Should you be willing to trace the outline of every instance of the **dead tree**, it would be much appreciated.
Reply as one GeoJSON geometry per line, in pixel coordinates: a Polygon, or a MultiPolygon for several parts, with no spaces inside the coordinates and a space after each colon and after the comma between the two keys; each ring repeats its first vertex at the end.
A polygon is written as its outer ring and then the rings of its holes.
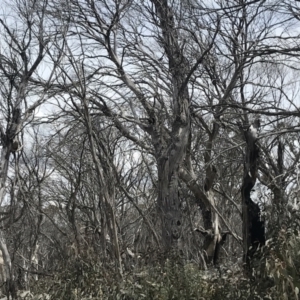
{"type": "Polygon", "coordinates": [[[245,131],[243,131],[246,144],[244,163],[244,172],[242,188],[241,190],[242,194],[242,208],[243,230],[243,243],[244,261],[248,270],[251,269],[251,263],[254,257],[254,255],[257,249],[265,244],[265,231],[264,222],[261,218],[260,209],[259,205],[251,199],[251,192],[256,182],[259,162],[259,148],[257,144],[257,138],[259,126],[259,120],[257,120],[245,131]]]}

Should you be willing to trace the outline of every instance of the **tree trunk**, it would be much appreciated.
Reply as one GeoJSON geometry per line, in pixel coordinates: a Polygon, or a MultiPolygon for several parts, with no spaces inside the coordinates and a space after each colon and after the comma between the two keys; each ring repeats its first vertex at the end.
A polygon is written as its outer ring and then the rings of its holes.
{"type": "Polygon", "coordinates": [[[242,194],[242,207],[243,229],[243,243],[244,261],[246,265],[247,270],[250,271],[254,255],[257,249],[265,244],[265,235],[264,222],[261,218],[259,205],[251,199],[251,192],[256,182],[258,169],[259,151],[256,141],[257,137],[254,136],[250,129],[244,133],[246,144],[246,152],[244,164],[244,174],[242,188],[241,190],[242,194]]]}
{"type": "Polygon", "coordinates": [[[158,172],[158,200],[157,204],[161,223],[161,231],[163,246],[165,251],[167,251],[174,246],[181,235],[181,218],[180,201],[178,191],[178,166],[174,166],[172,157],[167,157],[159,159],[158,172]]]}
{"type": "Polygon", "coordinates": [[[84,113],[86,124],[89,143],[93,161],[95,165],[96,172],[98,177],[99,187],[102,191],[102,193],[99,198],[100,198],[100,203],[104,208],[104,212],[106,219],[107,223],[107,227],[112,241],[112,252],[114,255],[115,260],[117,269],[121,278],[123,276],[122,263],[117,230],[117,224],[115,212],[115,191],[113,187],[110,187],[105,177],[108,177],[108,174],[104,174],[99,157],[97,154],[96,145],[96,137],[94,132],[90,114],[86,98],[83,97],[84,113]]]}
{"type": "Polygon", "coordinates": [[[2,231],[0,233],[0,249],[3,255],[3,260],[5,265],[5,269],[6,289],[7,297],[9,300],[11,295],[12,299],[16,299],[17,294],[16,293],[16,286],[13,274],[12,262],[11,261],[10,254],[9,254],[5,239],[4,239],[2,231]]]}
{"type": "Polygon", "coordinates": [[[180,201],[178,192],[179,169],[185,157],[190,131],[190,115],[189,106],[190,100],[187,85],[187,77],[189,72],[187,61],[183,54],[183,49],[180,44],[178,37],[178,33],[173,12],[172,7],[168,5],[168,1],[151,0],[155,7],[155,12],[158,17],[158,25],[161,29],[163,46],[168,58],[169,68],[173,93],[172,113],[173,115],[170,137],[166,139],[163,135],[163,121],[160,125],[160,120],[155,120],[155,124],[156,128],[153,133],[152,138],[156,149],[156,156],[158,167],[158,199],[157,204],[161,222],[162,236],[162,243],[166,252],[175,245],[181,234],[181,216],[180,201]],[[160,132],[160,136],[156,135],[160,132]]]}
{"type": "MultiPolygon", "coordinates": [[[[203,190],[203,186],[197,182],[197,178],[192,169],[187,169],[181,168],[180,173],[180,178],[184,181],[195,197],[196,202],[200,207],[202,214],[204,226],[204,230],[196,230],[204,234],[204,249],[206,253],[206,263],[211,263],[218,264],[219,252],[220,248],[225,241],[227,234],[231,234],[239,243],[242,239],[236,235],[231,229],[228,223],[222,216],[218,211],[215,205],[213,198],[208,196],[203,190]],[[228,231],[221,233],[219,227],[219,219],[221,219],[228,231]]],[[[186,164],[187,167],[190,164],[186,164]]]]}
{"type": "MultiPolygon", "coordinates": [[[[4,199],[5,195],[6,182],[8,174],[9,162],[11,154],[15,150],[13,146],[16,137],[21,126],[21,109],[16,107],[13,111],[12,122],[7,131],[6,134],[1,137],[2,147],[1,153],[0,170],[0,203],[2,203],[4,199]]],[[[8,300],[10,296],[14,299],[16,298],[16,289],[11,259],[5,239],[4,234],[0,229],[0,250],[2,251],[4,264],[5,264],[5,272],[8,300]]]]}
{"type": "MultiPolygon", "coordinates": [[[[222,238],[220,230],[219,217],[216,212],[215,212],[210,209],[202,213],[204,224],[205,234],[203,248],[205,254],[206,264],[214,264],[214,265],[218,264],[219,259],[220,247],[220,243],[222,242],[222,238]]],[[[215,206],[214,196],[213,191],[208,192],[208,197],[215,206]]]]}
{"type": "MultiPolygon", "coordinates": [[[[204,224],[204,228],[207,233],[204,239],[204,250],[207,264],[217,264],[219,259],[219,250],[222,239],[220,232],[219,218],[216,212],[211,210],[211,206],[206,208],[206,210],[202,213],[204,224]]],[[[214,140],[219,130],[219,124],[216,122],[214,122],[212,131],[207,134],[209,134],[209,138],[206,144],[206,149],[204,155],[204,159],[206,167],[206,175],[204,185],[204,190],[210,203],[215,207],[215,200],[214,195],[213,186],[217,173],[217,171],[213,163],[212,156],[212,152],[213,148],[214,140]]]]}

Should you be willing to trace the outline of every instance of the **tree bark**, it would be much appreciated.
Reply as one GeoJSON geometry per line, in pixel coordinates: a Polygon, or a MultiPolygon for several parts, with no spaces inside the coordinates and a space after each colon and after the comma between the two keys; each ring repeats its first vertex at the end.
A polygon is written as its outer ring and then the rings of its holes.
{"type": "Polygon", "coordinates": [[[246,150],[244,165],[244,174],[242,187],[241,191],[242,195],[242,208],[243,230],[243,242],[244,262],[246,267],[248,271],[251,270],[251,264],[253,260],[255,253],[257,249],[265,244],[265,231],[264,222],[261,218],[259,205],[251,199],[251,192],[256,182],[258,169],[259,159],[259,149],[256,141],[257,137],[253,136],[250,130],[244,132],[246,144],[246,150]]]}
{"type": "MultiPolygon", "coordinates": [[[[204,224],[204,228],[207,232],[204,239],[204,250],[207,264],[213,263],[215,266],[218,262],[219,258],[219,244],[221,243],[222,239],[220,232],[219,218],[216,212],[212,211],[211,207],[206,207],[206,210],[202,213],[204,224]]],[[[204,190],[210,203],[215,207],[215,199],[214,195],[213,186],[217,173],[217,171],[213,163],[212,158],[212,152],[213,148],[214,140],[219,130],[219,124],[215,122],[212,130],[209,134],[209,138],[206,144],[206,149],[204,155],[204,159],[206,167],[206,175],[204,185],[204,190]]]]}
{"type": "MultiPolygon", "coordinates": [[[[190,117],[189,104],[190,102],[186,79],[188,74],[188,66],[178,39],[178,34],[172,9],[168,4],[168,1],[151,0],[155,7],[155,11],[158,17],[158,25],[161,29],[163,45],[168,59],[173,91],[173,99],[172,108],[173,116],[171,134],[169,138],[163,142],[164,136],[156,134],[162,130],[163,124],[158,129],[158,124],[153,125],[157,128],[153,132],[152,138],[155,145],[159,145],[156,148],[156,157],[158,168],[158,199],[157,203],[161,224],[162,243],[165,251],[169,251],[175,245],[181,235],[181,217],[180,200],[178,191],[179,173],[179,169],[184,159],[186,152],[190,130],[190,117]]],[[[159,119],[154,121],[159,124],[159,119]]]]}
{"type": "MultiPolygon", "coordinates": [[[[12,119],[12,123],[8,128],[6,134],[2,134],[1,139],[2,146],[0,168],[0,203],[2,203],[4,199],[5,195],[6,182],[8,175],[9,162],[11,154],[13,151],[13,142],[19,131],[21,126],[21,109],[17,106],[13,111],[12,119]]],[[[2,251],[5,268],[5,272],[8,300],[10,296],[14,299],[16,298],[16,287],[14,278],[13,267],[4,234],[2,230],[0,230],[0,250],[2,251]]],[[[21,87],[20,95],[20,99],[23,95],[23,89],[21,87]]]]}
{"type": "Polygon", "coordinates": [[[157,204],[161,222],[162,235],[162,239],[164,250],[167,251],[175,245],[176,241],[180,238],[181,234],[181,219],[180,200],[178,192],[178,173],[180,161],[180,156],[172,153],[165,158],[160,158],[158,161],[158,177],[159,181],[158,186],[158,200],[157,204]]]}
{"type": "Polygon", "coordinates": [[[191,169],[187,170],[181,167],[180,173],[180,177],[186,184],[194,195],[196,202],[200,207],[202,214],[204,226],[204,230],[199,230],[205,237],[204,249],[206,252],[206,262],[217,264],[219,255],[219,250],[223,243],[225,242],[226,236],[228,233],[232,235],[237,242],[241,243],[241,238],[235,234],[233,230],[230,227],[227,221],[223,217],[217,209],[214,202],[210,196],[209,198],[203,190],[203,186],[198,183],[195,175],[191,169]],[[219,219],[221,219],[223,224],[228,230],[226,233],[220,232],[219,227],[219,219]],[[207,234],[211,237],[206,238],[207,234]],[[208,257],[207,252],[211,255],[208,257]]]}

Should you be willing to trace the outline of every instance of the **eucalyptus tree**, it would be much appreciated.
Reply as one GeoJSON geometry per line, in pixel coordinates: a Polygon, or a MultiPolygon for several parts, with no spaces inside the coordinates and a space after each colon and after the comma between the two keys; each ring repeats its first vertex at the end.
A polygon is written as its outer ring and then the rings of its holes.
{"type": "Polygon", "coordinates": [[[89,1],[80,3],[76,1],[70,1],[67,5],[55,6],[60,9],[53,14],[69,24],[69,40],[76,36],[80,37],[82,50],[81,57],[87,77],[93,74],[100,84],[90,85],[87,93],[89,101],[113,121],[115,125],[125,137],[133,141],[145,151],[154,156],[157,164],[157,207],[161,225],[161,237],[164,250],[172,248],[181,236],[181,228],[182,220],[180,207],[181,203],[178,192],[179,188],[179,171],[186,155],[186,150],[191,139],[191,119],[190,108],[191,98],[188,86],[190,78],[212,46],[216,32],[207,32],[206,41],[195,46],[200,50],[197,60],[189,62],[183,51],[184,43],[176,25],[180,15],[181,5],[169,6],[167,2],[156,1],[145,3],[103,1],[99,2],[89,1]],[[152,33],[153,37],[148,40],[147,31],[152,33]],[[94,43],[98,45],[99,49],[89,47],[94,43]],[[91,51],[88,55],[87,49],[91,51]]]}
{"type": "MultiPolygon", "coordinates": [[[[91,127],[91,112],[105,118],[119,130],[120,134],[135,144],[144,155],[154,158],[156,162],[157,182],[156,188],[157,198],[156,203],[160,226],[159,235],[163,249],[167,251],[181,244],[183,225],[182,206],[185,196],[180,193],[183,182],[192,193],[201,210],[204,229],[199,231],[205,235],[204,248],[208,262],[217,261],[218,250],[229,233],[240,243],[241,239],[234,225],[225,219],[220,199],[226,199],[234,206],[236,218],[243,211],[243,227],[244,251],[247,252],[252,242],[248,237],[251,226],[246,216],[256,204],[250,196],[251,188],[244,192],[247,179],[251,176],[252,188],[256,181],[259,161],[257,155],[254,160],[249,160],[251,149],[258,147],[263,136],[252,138],[249,129],[256,119],[299,116],[298,109],[291,106],[298,94],[289,94],[290,82],[280,79],[280,74],[271,70],[282,64],[290,70],[298,65],[296,54],[299,48],[298,39],[291,33],[298,19],[291,17],[289,8],[282,3],[271,1],[211,1],[205,4],[199,1],[83,1],[71,0],[53,2],[49,12],[57,22],[57,28],[63,28],[57,40],[55,53],[62,53],[61,76],[51,88],[69,97],[69,104],[74,99],[80,103],[79,108],[87,125],[91,151],[95,146],[96,140],[93,126],[91,127]],[[231,190],[227,191],[228,183],[220,175],[227,177],[229,173],[225,167],[229,162],[236,171],[234,181],[230,178],[231,190]],[[242,208],[227,195],[240,190],[239,200],[244,199],[242,208]],[[229,160],[233,148],[238,160],[229,160]],[[285,106],[286,101],[292,103],[290,107],[285,106]],[[277,93],[281,93],[280,102],[277,98],[277,93]]],[[[254,218],[260,219],[260,211],[256,209],[254,218]]],[[[269,128],[263,124],[260,128],[264,131],[269,128]]],[[[98,164],[95,150],[94,163],[98,164]]]]}
{"type": "Polygon", "coordinates": [[[28,288],[33,279],[37,280],[39,272],[42,273],[38,260],[41,251],[44,251],[44,244],[41,248],[41,239],[45,217],[43,210],[45,206],[45,193],[44,189],[45,183],[50,177],[53,171],[49,164],[49,157],[45,156],[44,149],[41,147],[43,136],[40,131],[29,128],[24,131],[27,141],[31,141],[30,145],[26,145],[22,152],[18,154],[17,161],[18,166],[15,173],[9,175],[8,179],[10,184],[8,186],[10,194],[9,198],[10,202],[2,218],[2,222],[6,224],[5,231],[5,235],[9,242],[8,249],[10,254],[13,258],[12,262],[15,276],[19,288],[28,288]]]}
{"type": "MultiPolygon", "coordinates": [[[[23,138],[23,128],[29,124],[33,120],[35,109],[45,102],[49,96],[46,87],[39,87],[31,82],[43,78],[45,82],[50,83],[55,76],[54,72],[55,66],[51,64],[46,72],[41,63],[45,58],[46,50],[51,44],[50,38],[52,34],[48,27],[47,17],[45,16],[45,12],[47,5],[47,1],[12,1],[1,7],[3,11],[0,18],[1,41],[0,52],[0,65],[1,125],[0,129],[1,141],[0,176],[0,200],[2,205],[12,205],[12,200],[7,194],[7,180],[9,172],[18,166],[18,153],[22,151],[22,147],[26,147],[26,142],[23,138]]],[[[13,268],[10,254],[6,243],[3,229],[0,233],[0,248],[3,254],[6,270],[6,275],[8,286],[8,292],[14,296],[14,287],[13,268]]],[[[2,224],[2,228],[9,226],[11,219],[9,219],[7,224],[6,219],[2,224]]]]}
{"type": "MultiPolygon", "coordinates": [[[[244,169],[240,176],[241,180],[237,181],[242,193],[243,238],[244,244],[244,258],[248,262],[249,248],[256,249],[257,245],[263,245],[265,238],[264,226],[259,205],[259,199],[255,199],[255,195],[250,195],[259,175],[260,162],[258,153],[262,153],[258,139],[260,134],[260,141],[264,141],[263,132],[269,131],[268,125],[265,121],[267,117],[271,122],[292,116],[299,117],[299,112],[296,105],[298,101],[297,96],[298,85],[292,78],[292,73],[297,72],[299,64],[296,58],[299,48],[299,42],[295,33],[295,20],[290,17],[282,3],[278,3],[262,1],[249,2],[245,1],[221,1],[210,8],[223,14],[218,36],[215,43],[216,55],[214,55],[218,68],[217,76],[210,75],[218,92],[226,87],[233,85],[229,92],[224,94],[223,102],[217,97],[219,103],[216,107],[221,106],[222,115],[219,121],[227,130],[232,130],[235,136],[240,136],[240,142],[245,142],[245,153],[242,158],[244,169]],[[259,118],[264,123],[259,127],[259,118]]],[[[273,134],[277,137],[280,131],[274,129],[273,134]]],[[[283,193],[283,184],[279,189],[283,193]]],[[[297,126],[293,129],[297,130],[297,126]]]]}

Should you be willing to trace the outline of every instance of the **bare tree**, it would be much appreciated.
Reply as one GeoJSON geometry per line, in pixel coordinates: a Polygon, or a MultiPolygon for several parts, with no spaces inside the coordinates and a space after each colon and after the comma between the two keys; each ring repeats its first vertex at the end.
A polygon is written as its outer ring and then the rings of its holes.
{"type": "MultiPolygon", "coordinates": [[[[47,24],[45,14],[47,1],[15,1],[12,5],[12,10],[6,14],[6,18],[0,17],[0,25],[2,34],[1,41],[0,60],[1,100],[1,135],[0,200],[3,206],[8,201],[6,189],[8,175],[10,168],[10,161],[14,160],[15,168],[18,168],[18,152],[22,150],[23,145],[22,136],[23,129],[32,119],[34,115],[34,110],[42,104],[48,97],[44,88],[39,89],[38,87],[33,88],[31,81],[41,77],[41,65],[50,42],[49,37],[51,36],[45,30],[47,24]]],[[[4,232],[0,231],[0,248],[2,252],[6,268],[6,275],[8,286],[8,294],[15,298],[14,272],[11,258],[5,238],[4,232]]],[[[43,80],[49,83],[55,74],[51,73],[43,80]]]]}
{"type": "MultiPolygon", "coordinates": [[[[110,163],[105,172],[105,163],[114,159],[113,155],[106,156],[107,149],[102,142],[102,137],[97,136],[97,127],[93,121],[98,119],[116,128],[123,137],[135,145],[144,156],[156,162],[154,182],[158,220],[155,225],[147,218],[142,217],[159,241],[165,251],[182,246],[183,228],[186,220],[182,210],[187,198],[191,197],[200,208],[202,227],[197,229],[204,235],[204,251],[207,263],[217,263],[220,250],[227,236],[231,235],[237,243],[241,244],[241,231],[236,222],[242,216],[244,229],[244,251],[247,258],[249,246],[257,241],[251,241],[251,220],[247,217],[254,211],[254,218],[259,219],[260,211],[257,198],[249,195],[259,177],[271,189],[273,180],[260,176],[257,172],[267,173],[265,165],[258,160],[258,152],[264,153],[263,139],[269,134],[277,134],[278,130],[252,138],[249,129],[257,117],[271,122],[261,126],[261,131],[268,131],[274,119],[299,116],[299,112],[294,103],[296,95],[289,92],[292,83],[276,71],[282,67],[290,71],[297,66],[298,41],[291,31],[297,19],[291,18],[285,6],[279,3],[268,4],[264,1],[218,1],[205,4],[199,1],[150,1],[146,2],[126,1],[54,1],[49,12],[58,24],[54,49],[49,49],[48,55],[60,53],[62,57],[57,80],[50,88],[61,96],[57,105],[73,108],[63,113],[75,115],[85,126],[93,163],[96,167],[99,184],[106,192],[101,204],[109,205],[106,212],[113,223],[111,237],[114,241],[115,249],[122,248],[118,246],[116,193],[105,188],[107,180],[118,183],[123,194],[134,205],[132,198],[133,189],[126,189],[120,172],[114,173],[114,164],[110,163]],[[181,193],[184,186],[189,192],[188,197],[181,193]],[[229,213],[225,206],[230,204],[234,211],[229,213]],[[290,33],[287,37],[284,30],[290,33]],[[232,159],[232,153],[237,156],[232,159]]],[[[274,175],[277,191],[281,193],[285,183],[274,175]]],[[[278,168],[283,169],[284,151],[278,150],[278,168]]],[[[117,251],[119,264],[121,251],[117,251]]],[[[190,221],[190,228],[197,217],[190,221]]],[[[295,131],[299,128],[295,126],[291,130],[295,131]]],[[[141,211],[140,216],[146,215],[141,211]]]]}

